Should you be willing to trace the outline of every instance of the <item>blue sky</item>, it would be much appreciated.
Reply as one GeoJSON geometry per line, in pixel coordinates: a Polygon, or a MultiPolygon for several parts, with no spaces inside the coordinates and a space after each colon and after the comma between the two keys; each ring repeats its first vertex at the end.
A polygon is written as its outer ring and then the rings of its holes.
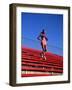
{"type": "Polygon", "coordinates": [[[48,52],[50,52],[61,55],[64,53],[62,53],[63,47],[63,15],[59,14],[60,15],[56,14],[46,14],[32,13],[26,13],[22,12],[21,15],[21,23],[22,37],[22,46],[29,47],[29,48],[33,48],[41,50],[40,42],[37,40],[37,36],[39,35],[43,28],[44,29],[45,29],[46,34],[48,38],[47,46],[48,50],[48,52]]]}

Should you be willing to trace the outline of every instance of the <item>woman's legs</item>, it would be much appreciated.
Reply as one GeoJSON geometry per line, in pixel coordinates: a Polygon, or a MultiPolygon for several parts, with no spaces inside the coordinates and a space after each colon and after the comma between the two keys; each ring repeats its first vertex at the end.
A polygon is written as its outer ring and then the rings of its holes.
{"type": "Polygon", "coordinates": [[[46,53],[47,49],[47,45],[44,45],[44,50],[46,53]]]}
{"type": "Polygon", "coordinates": [[[46,61],[45,52],[47,51],[46,46],[46,44],[45,46],[42,42],[41,44],[43,52],[42,51],[41,55],[46,61]]]}

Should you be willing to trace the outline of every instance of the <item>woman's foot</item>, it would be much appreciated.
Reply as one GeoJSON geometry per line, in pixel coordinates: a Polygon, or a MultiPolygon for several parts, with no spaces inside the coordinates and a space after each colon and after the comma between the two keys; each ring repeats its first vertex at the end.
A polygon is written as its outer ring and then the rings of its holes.
{"type": "Polygon", "coordinates": [[[41,58],[44,60],[46,60],[46,57],[44,53],[40,53],[41,58]]]}
{"type": "Polygon", "coordinates": [[[40,54],[41,58],[43,58],[43,54],[41,52],[40,54]]]}
{"type": "Polygon", "coordinates": [[[46,56],[44,56],[44,60],[46,60],[46,56]]]}

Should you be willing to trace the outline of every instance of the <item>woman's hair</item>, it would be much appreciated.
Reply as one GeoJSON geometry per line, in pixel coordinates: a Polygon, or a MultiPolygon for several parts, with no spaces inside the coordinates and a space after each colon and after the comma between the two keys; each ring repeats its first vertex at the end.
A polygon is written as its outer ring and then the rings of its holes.
{"type": "Polygon", "coordinates": [[[44,34],[45,34],[45,30],[43,29],[41,33],[44,34]]]}

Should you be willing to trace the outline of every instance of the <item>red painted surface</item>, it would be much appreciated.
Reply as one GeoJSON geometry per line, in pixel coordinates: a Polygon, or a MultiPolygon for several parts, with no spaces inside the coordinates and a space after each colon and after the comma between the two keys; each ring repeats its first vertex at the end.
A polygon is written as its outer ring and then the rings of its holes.
{"type": "Polygon", "coordinates": [[[57,69],[59,70],[51,68],[41,68],[35,67],[37,68],[26,66],[22,66],[22,70],[27,70],[32,71],[36,71],[49,72],[56,72],[54,73],[58,72],[56,73],[62,73],[62,70],[57,69]]]}
{"type": "Polygon", "coordinates": [[[28,77],[39,76],[51,76],[53,74],[23,74],[20,76],[24,77],[28,77]]]}
{"type": "MultiPolygon", "coordinates": [[[[31,72],[29,71],[33,72],[31,71],[38,72],[45,72],[54,73],[55,76],[56,72],[58,75],[58,73],[61,74],[63,73],[63,57],[58,55],[47,52],[46,53],[45,55],[47,59],[45,60],[42,59],[40,55],[41,51],[39,50],[37,50],[29,48],[24,48],[23,46],[22,51],[22,68],[21,66],[22,73],[24,71],[29,72],[27,71],[31,72]]],[[[32,74],[28,73],[29,74],[23,73],[21,75],[22,77],[37,76],[45,76],[54,75],[52,74],[34,74],[36,73],[32,74]]]]}

